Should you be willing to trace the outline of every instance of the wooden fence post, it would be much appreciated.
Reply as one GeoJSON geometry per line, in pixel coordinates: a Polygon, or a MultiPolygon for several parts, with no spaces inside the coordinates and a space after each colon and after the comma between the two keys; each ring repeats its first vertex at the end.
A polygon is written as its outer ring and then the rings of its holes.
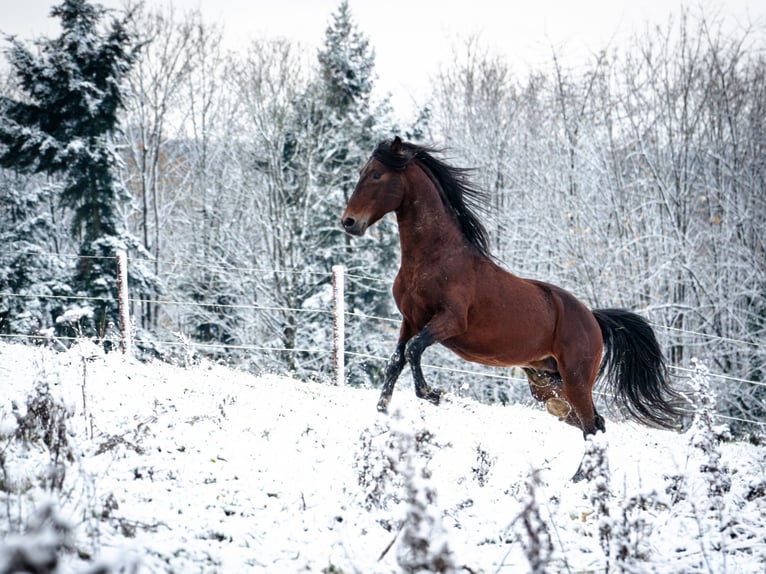
{"type": "Polygon", "coordinates": [[[127,264],[127,252],[120,251],[116,254],[117,268],[118,309],[119,315],[119,327],[121,342],[121,347],[124,354],[128,355],[132,355],[131,328],[129,314],[128,287],[127,264]]]}
{"type": "Polygon", "coordinates": [[[333,282],[333,350],[334,372],[334,381],[336,385],[343,385],[345,381],[345,351],[344,347],[345,333],[345,313],[344,290],[344,268],[341,264],[332,266],[333,282]]]}

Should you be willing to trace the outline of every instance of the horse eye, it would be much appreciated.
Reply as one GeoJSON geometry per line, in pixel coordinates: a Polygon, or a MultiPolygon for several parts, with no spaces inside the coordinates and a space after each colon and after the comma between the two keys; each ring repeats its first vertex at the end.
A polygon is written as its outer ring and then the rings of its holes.
{"type": "Polygon", "coordinates": [[[378,171],[374,171],[372,175],[372,178],[375,180],[379,180],[382,176],[382,172],[378,171]]]}

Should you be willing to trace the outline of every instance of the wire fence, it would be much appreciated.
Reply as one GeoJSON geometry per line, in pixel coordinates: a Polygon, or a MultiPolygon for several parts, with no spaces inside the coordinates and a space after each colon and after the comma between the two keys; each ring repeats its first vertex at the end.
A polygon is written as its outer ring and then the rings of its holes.
{"type": "MultiPolygon", "coordinates": [[[[128,297],[128,301],[135,305],[149,304],[163,306],[208,309],[212,306],[222,310],[244,310],[259,312],[303,313],[327,317],[327,329],[333,329],[334,309],[319,307],[296,307],[235,303],[217,303],[178,299],[128,297]]],[[[185,341],[194,348],[208,352],[229,352],[290,353],[328,356],[333,354],[333,348],[240,344],[213,342],[185,341]]],[[[329,279],[330,272],[272,268],[207,264],[195,264],[194,268],[248,274],[276,275],[281,274],[299,274],[329,279]]],[[[448,373],[499,380],[526,388],[527,380],[525,376],[493,372],[489,370],[468,370],[450,366],[424,363],[423,367],[448,373]]],[[[765,347],[762,343],[719,336],[652,323],[653,328],[681,335],[689,335],[708,341],[722,342],[763,351],[765,347]]],[[[2,291],[0,297],[5,298],[47,299],[72,302],[113,302],[114,298],[77,295],[66,295],[18,293],[2,291]]],[[[372,315],[356,310],[352,312],[343,311],[344,320],[374,321],[390,325],[398,325],[401,321],[400,317],[372,315]]],[[[51,334],[0,334],[0,339],[5,341],[40,342],[51,341],[51,334]]],[[[766,383],[710,371],[709,376],[713,379],[764,388],[766,383]]],[[[388,288],[391,278],[384,278],[354,271],[345,273],[346,279],[364,282],[376,282],[388,288]]],[[[344,355],[351,360],[375,361],[385,363],[389,356],[346,350],[344,355]]],[[[689,380],[695,370],[679,365],[668,365],[676,379],[689,380]]],[[[718,414],[719,419],[756,425],[766,429],[766,421],[718,414]]],[[[18,252],[18,255],[28,255],[80,259],[81,255],[32,252],[18,252]]],[[[55,336],[57,342],[70,344],[78,340],[77,336],[55,336]]],[[[176,340],[153,340],[153,344],[170,346],[179,345],[180,341],[176,340]]],[[[154,263],[150,259],[130,258],[132,262],[154,263]]],[[[112,256],[88,256],[92,259],[115,260],[112,256]]],[[[141,343],[140,337],[136,342],[141,343]]]]}

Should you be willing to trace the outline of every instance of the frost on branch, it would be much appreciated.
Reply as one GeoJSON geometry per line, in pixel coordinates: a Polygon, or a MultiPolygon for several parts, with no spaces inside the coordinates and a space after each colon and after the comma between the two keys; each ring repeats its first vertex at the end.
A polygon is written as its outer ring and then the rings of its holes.
{"type": "Polygon", "coordinates": [[[605,555],[609,561],[611,550],[612,531],[613,527],[610,511],[611,494],[609,465],[607,455],[607,443],[603,434],[590,435],[586,441],[585,451],[581,468],[584,478],[588,481],[591,488],[589,497],[598,521],[598,532],[599,542],[605,555]]]}
{"type": "Polygon", "coordinates": [[[692,359],[693,372],[691,378],[691,383],[695,405],[695,416],[690,431],[691,445],[701,453],[703,459],[699,469],[707,482],[709,505],[710,510],[719,513],[723,510],[724,496],[731,489],[731,479],[728,467],[722,463],[719,445],[721,438],[727,434],[727,429],[724,425],[716,427],[713,423],[715,411],[715,396],[710,387],[708,369],[696,359],[692,359]]]}
{"type": "Polygon", "coordinates": [[[547,573],[553,551],[553,546],[547,523],[542,517],[537,502],[536,492],[541,483],[538,469],[530,473],[526,483],[527,494],[523,502],[523,510],[519,517],[520,523],[517,528],[522,545],[530,566],[530,573],[535,574],[547,573]]]}
{"type": "Polygon", "coordinates": [[[401,453],[401,465],[400,470],[405,490],[405,501],[407,508],[397,553],[397,561],[403,572],[431,572],[438,573],[455,572],[456,569],[446,535],[441,522],[441,515],[437,503],[437,494],[430,481],[431,474],[418,453],[430,448],[431,432],[425,431],[415,433],[398,431],[401,453]]]}
{"type": "MultiPolygon", "coordinates": [[[[365,429],[360,436],[361,446],[355,457],[354,466],[357,473],[357,480],[364,493],[364,505],[367,510],[380,513],[379,524],[388,530],[398,532],[397,563],[403,572],[452,572],[456,570],[446,534],[442,526],[442,516],[437,504],[437,494],[430,481],[431,473],[428,469],[428,463],[433,455],[434,435],[424,427],[412,429],[412,421],[405,421],[397,411],[384,424],[378,423],[373,430],[365,429]]],[[[383,551],[382,559],[390,547],[383,551]]]]}

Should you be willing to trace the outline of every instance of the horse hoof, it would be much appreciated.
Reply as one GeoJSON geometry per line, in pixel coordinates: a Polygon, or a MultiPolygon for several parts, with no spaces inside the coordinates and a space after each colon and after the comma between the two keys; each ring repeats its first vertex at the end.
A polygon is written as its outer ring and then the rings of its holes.
{"type": "Polygon", "coordinates": [[[443,399],[445,394],[445,392],[441,390],[435,389],[431,389],[424,398],[436,406],[439,406],[443,399]]]}
{"type": "Polygon", "coordinates": [[[557,417],[561,420],[565,420],[572,410],[571,405],[567,401],[553,397],[545,401],[545,407],[550,414],[557,417]]]}
{"type": "Polygon", "coordinates": [[[377,404],[377,411],[382,414],[388,414],[388,399],[381,398],[377,404]]]}

